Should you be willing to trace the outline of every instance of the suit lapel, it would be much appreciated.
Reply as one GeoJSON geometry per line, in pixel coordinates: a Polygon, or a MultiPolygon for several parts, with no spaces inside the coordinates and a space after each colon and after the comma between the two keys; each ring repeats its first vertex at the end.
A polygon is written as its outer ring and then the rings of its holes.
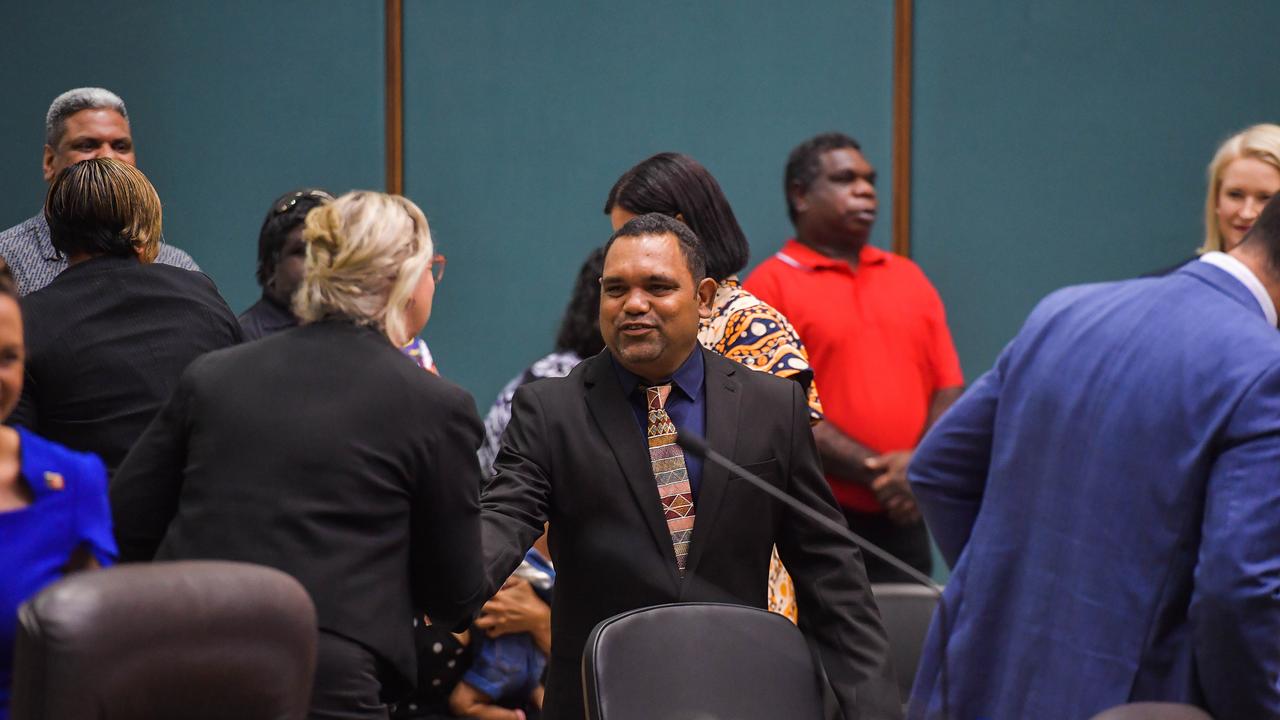
{"type": "Polygon", "coordinates": [[[592,364],[585,375],[587,405],[616,459],[632,495],[658,548],[659,553],[665,558],[671,581],[678,582],[673,546],[659,498],[643,433],[639,431],[634,414],[618,382],[606,350],[591,360],[592,364]]]}
{"type": "MultiPolygon", "coordinates": [[[[706,371],[705,379],[707,440],[710,448],[731,459],[736,456],[736,440],[739,436],[740,384],[734,376],[738,370],[737,364],[723,359],[709,351],[703,349],[706,371]]],[[[709,542],[719,515],[718,510],[729,481],[728,471],[708,460],[703,465],[701,482],[687,568],[686,578],[694,574],[709,542]]]]}

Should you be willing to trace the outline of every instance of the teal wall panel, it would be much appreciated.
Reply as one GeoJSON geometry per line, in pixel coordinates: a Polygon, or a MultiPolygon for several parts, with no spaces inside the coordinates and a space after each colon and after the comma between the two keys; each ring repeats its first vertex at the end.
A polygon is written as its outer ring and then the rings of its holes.
{"type": "Polygon", "coordinates": [[[101,85],[122,95],[130,111],[139,164],[156,186],[163,204],[166,239],[191,253],[217,283],[237,313],[259,295],[253,279],[258,229],[273,197],[300,185],[322,185],[339,192],[355,187],[381,188],[383,175],[383,18],[381,1],[223,0],[212,2],[53,0],[8,4],[0,37],[0,84],[6,96],[0,115],[0,157],[7,159],[0,177],[0,228],[16,224],[39,211],[45,187],[40,172],[44,114],[53,97],[72,86],[101,85]]]}
{"type": "MultiPolygon", "coordinates": [[[[752,243],[752,264],[772,253],[790,233],[781,186],[786,154],[795,143],[822,130],[840,129],[860,137],[889,188],[891,117],[892,4],[884,1],[791,3],[718,1],[622,3],[411,0],[405,4],[406,193],[426,210],[440,250],[449,257],[448,274],[439,288],[433,317],[425,333],[444,373],[472,391],[483,411],[506,381],[549,349],[579,261],[611,233],[602,209],[608,189],[626,168],[655,152],[675,149],[702,160],[721,182],[752,243]]],[[[888,243],[888,193],[877,233],[877,243],[888,243]]]]}
{"type": "MultiPolygon", "coordinates": [[[[754,266],[789,234],[780,186],[784,155],[801,138],[831,128],[860,137],[881,174],[882,213],[873,241],[888,244],[891,122],[892,2],[876,0],[778,4],[762,0],[625,3],[409,0],[405,3],[406,193],[424,207],[450,264],[427,335],[447,375],[472,391],[483,409],[504,381],[549,348],[577,261],[608,235],[602,199],[618,173],[652,152],[677,149],[698,157],[720,178],[752,242],[754,266]]],[[[1280,85],[1269,50],[1280,4],[1250,0],[1230,4],[1180,0],[1158,4],[1047,0],[1026,3],[916,1],[913,253],[943,294],[968,378],[985,370],[1037,299],[1060,285],[1130,276],[1186,258],[1199,241],[1204,167],[1219,140],[1245,125],[1280,118],[1280,85]]],[[[0,117],[0,227],[35,214],[45,189],[39,173],[43,112],[56,93],[73,86],[98,83],[122,93],[132,110],[140,164],[162,193],[167,238],[195,255],[239,311],[257,297],[252,275],[257,230],[269,199],[291,187],[316,183],[336,191],[383,186],[383,3],[296,0],[201,2],[55,0],[13,4],[0,35],[0,81],[7,95],[0,117]]]]}
{"type": "Polygon", "coordinates": [[[1280,121],[1280,74],[1275,73],[1274,31],[1280,24],[1280,3],[1244,0],[1231,3],[1183,0],[1157,3],[1043,0],[1027,2],[922,0],[916,3],[913,195],[913,254],[941,291],[968,380],[985,371],[1039,298],[1062,285],[1122,278],[1167,267],[1191,255],[1201,241],[1206,167],[1219,142],[1248,124],[1280,121]]]}

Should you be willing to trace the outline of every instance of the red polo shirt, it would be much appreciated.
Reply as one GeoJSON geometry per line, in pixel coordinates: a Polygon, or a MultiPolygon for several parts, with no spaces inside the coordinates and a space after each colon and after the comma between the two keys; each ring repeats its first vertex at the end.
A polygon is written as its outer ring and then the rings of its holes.
{"type": "MultiPolygon", "coordinates": [[[[922,434],[932,396],[936,390],[963,385],[963,377],[939,295],[915,262],[868,245],[861,250],[856,270],[843,261],[829,258],[792,239],[776,254],[758,266],[743,286],[787,317],[807,347],[827,421],[876,453],[914,449],[922,434]]],[[[863,511],[881,509],[870,490],[859,484],[827,476],[840,505],[863,511]]]]}

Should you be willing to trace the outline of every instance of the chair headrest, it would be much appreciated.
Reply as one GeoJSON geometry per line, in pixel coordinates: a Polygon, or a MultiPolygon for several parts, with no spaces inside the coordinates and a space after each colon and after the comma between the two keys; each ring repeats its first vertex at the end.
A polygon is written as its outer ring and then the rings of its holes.
{"type": "Polygon", "coordinates": [[[124,566],[75,574],[55,583],[20,608],[13,695],[14,716],[39,717],[78,718],[94,708],[110,709],[106,716],[138,718],[220,716],[200,714],[201,706],[220,712],[222,717],[295,717],[280,710],[297,706],[305,716],[314,668],[317,624],[314,606],[301,584],[283,572],[255,565],[211,560],[124,566]],[[258,716],[256,708],[272,707],[272,714],[258,716]]]}

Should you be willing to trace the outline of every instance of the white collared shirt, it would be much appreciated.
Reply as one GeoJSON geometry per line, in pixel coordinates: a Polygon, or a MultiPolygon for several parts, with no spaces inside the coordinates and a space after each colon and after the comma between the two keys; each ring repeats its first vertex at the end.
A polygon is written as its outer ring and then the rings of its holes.
{"type": "Polygon", "coordinates": [[[1246,265],[1238,259],[1223,252],[1212,251],[1204,254],[1200,257],[1200,261],[1213,265],[1229,273],[1243,284],[1255,298],[1264,313],[1267,320],[1273,327],[1277,326],[1277,310],[1274,303],[1262,283],[1246,265]]]}

